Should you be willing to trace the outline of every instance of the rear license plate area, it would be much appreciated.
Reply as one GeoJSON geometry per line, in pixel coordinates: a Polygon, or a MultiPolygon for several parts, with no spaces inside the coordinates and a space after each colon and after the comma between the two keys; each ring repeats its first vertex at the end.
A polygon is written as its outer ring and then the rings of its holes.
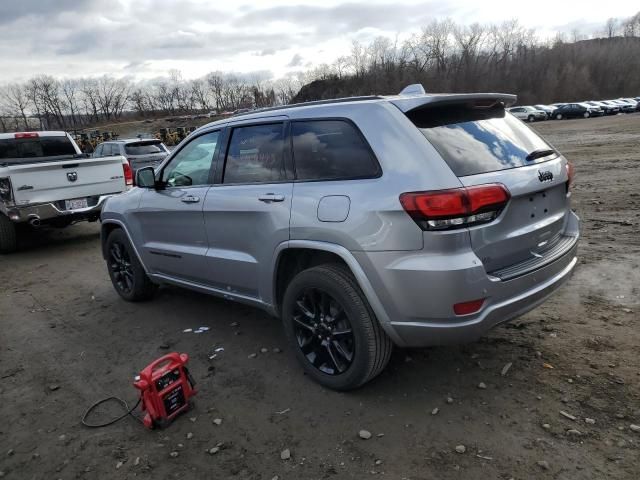
{"type": "Polygon", "coordinates": [[[83,209],[88,207],[88,202],[86,198],[78,198],[80,199],[75,199],[65,200],[65,209],[68,210],[74,210],[83,209]]]}
{"type": "Polygon", "coordinates": [[[530,218],[533,220],[542,219],[553,213],[552,210],[552,201],[554,194],[553,189],[550,189],[534,193],[528,195],[526,207],[530,218]]]}

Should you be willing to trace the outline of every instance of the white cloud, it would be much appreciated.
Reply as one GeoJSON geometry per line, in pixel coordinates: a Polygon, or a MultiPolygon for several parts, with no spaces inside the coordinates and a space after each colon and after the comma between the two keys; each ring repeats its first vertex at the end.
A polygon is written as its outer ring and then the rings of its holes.
{"type": "Polygon", "coordinates": [[[379,35],[392,36],[414,32],[432,19],[448,17],[459,23],[496,23],[513,18],[545,35],[582,28],[591,31],[611,16],[624,17],[632,15],[638,7],[625,0],[566,2],[539,0],[535,2],[514,2],[510,0],[450,0],[446,2],[435,0],[349,0],[265,0],[239,4],[235,2],[212,2],[208,0],[119,0],[107,2],[96,0],[21,0],[3,5],[0,20],[0,58],[4,59],[0,83],[25,78],[38,73],[66,76],[113,74],[149,78],[160,75],[172,68],[181,69],[185,78],[200,76],[212,70],[254,71],[269,70],[278,77],[310,64],[328,62],[348,53],[352,39],[367,40],[379,35]]]}

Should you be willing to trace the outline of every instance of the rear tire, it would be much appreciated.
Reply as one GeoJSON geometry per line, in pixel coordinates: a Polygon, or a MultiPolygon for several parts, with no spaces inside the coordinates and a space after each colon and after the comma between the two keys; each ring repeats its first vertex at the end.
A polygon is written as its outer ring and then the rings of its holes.
{"type": "Polygon", "coordinates": [[[381,327],[352,274],[343,266],[336,264],[325,264],[305,270],[297,274],[288,286],[283,299],[282,317],[286,335],[305,371],[315,381],[328,388],[341,391],[353,389],[363,385],[381,373],[388,363],[394,345],[381,327]]]}
{"type": "Polygon", "coordinates": [[[15,224],[4,215],[0,213],[0,253],[9,253],[14,252],[17,248],[17,237],[15,224]]]}
{"type": "Polygon", "coordinates": [[[120,229],[115,229],[108,236],[106,243],[107,268],[113,285],[117,293],[125,300],[133,302],[148,300],[152,298],[157,290],[157,285],[151,282],[137,256],[124,231],[120,229]]]}
{"type": "Polygon", "coordinates": [[[527,119],[527,120],[529,123],[533,123],[535,120],[535,119],[533,115],[529,115],[527,119]]]}

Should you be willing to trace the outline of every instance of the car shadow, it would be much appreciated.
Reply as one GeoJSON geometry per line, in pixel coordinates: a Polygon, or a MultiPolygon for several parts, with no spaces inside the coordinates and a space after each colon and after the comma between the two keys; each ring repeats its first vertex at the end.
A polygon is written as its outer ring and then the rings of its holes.
{"type": "Polygon", "coordinates": [[[83,246],[81,245],[95,244],[100,235],[99,223],[81,224],[73,225],[63,228],[56,228],[44,227],[34,228],[27,226],[22,226],[18,230],[18,247],[16,252],[8,255],[16,255],[40,250],[83,246]]]}

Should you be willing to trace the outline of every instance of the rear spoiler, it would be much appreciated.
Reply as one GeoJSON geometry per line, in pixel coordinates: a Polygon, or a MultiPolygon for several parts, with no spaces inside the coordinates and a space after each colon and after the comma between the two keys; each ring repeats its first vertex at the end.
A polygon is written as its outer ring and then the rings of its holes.
{"type": "Polygon", "coordinates": [[[467,94],[440,94],[408,96],[401,96],[387,97],[389,102],[393,104],[404,113],[407,113],[425,108],[452,105],[462,105],[466,104],[471,107],[488,108],[500,104],[506,108],[514,104],[517,100],[517,96],[512,94],[492,93],[471,93],[467,94]]]}

